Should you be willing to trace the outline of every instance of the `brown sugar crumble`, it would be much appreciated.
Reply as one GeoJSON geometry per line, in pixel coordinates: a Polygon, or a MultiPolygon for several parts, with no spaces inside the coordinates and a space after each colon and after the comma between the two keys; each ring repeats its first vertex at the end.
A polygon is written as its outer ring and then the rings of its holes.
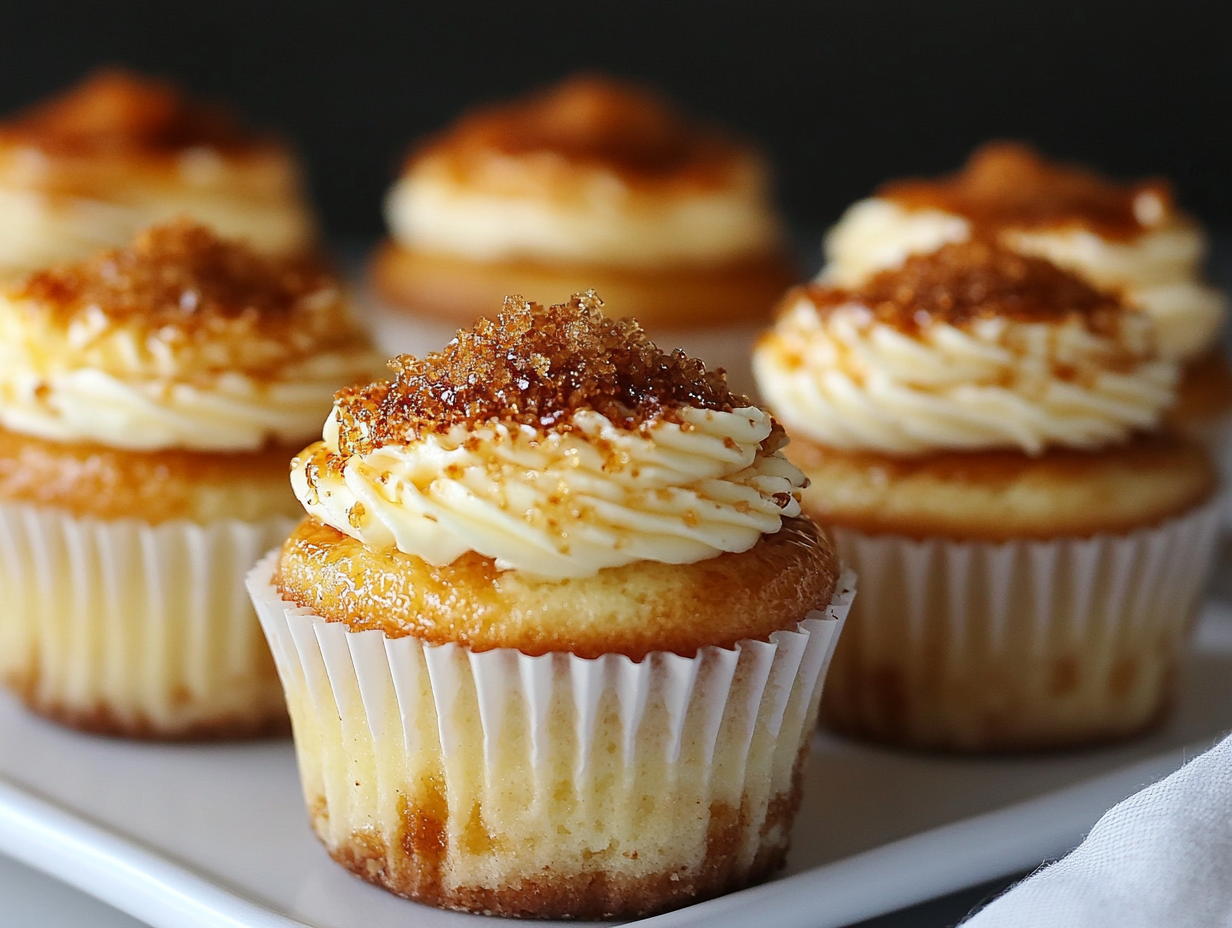
{"type": "Polygon", "coordinates": [[[474,111],[423,146],[410,158],[408,170],[419,157],[441,153],[461,158],[493,152],[516,155],[539,152],[553,153],[571,162],[607,168],[629,180],[660,180],[684,173],[696,181],[719,180],[733,156],[745,148],[719,129],[689,120],[658,95],[637,85],[600,76],[581,74],[529,97],[474,111]]]}
{"type": "Polygon", "coordinates": [[[97,71],[60,95],[36,105],[0,125],[0,144],[29,145],[53,155],[93,157],[129,153],[169,153],[200,146],[230,152],[272,145],[273,141],[241,125],[229,111],[219,106],[186,99],[172,84],[117,68],[109,68],[97,71]]]}
{"type": "Polygon", "coordinates": [[[1034,229],[1078,225],[1111,239],[1131,239],[1174,213],[1174,201],[1170,183],[1158,178],[1126,183],[1115,182],[1085,168],[1045,159],[1035,149],[1020,143],[1002,141],[987,143],[976,150],[961,171],[941,178],[895,180],[881,186],[875,194],[911,209],[936,209],[964,216],[986,234],[1010,227],[1034,229]]]}
{"type": "MultiPolygon", "coordinates": [[[[934,324],[944,323],[960,327],[980,319],[1001,318],[1024,322],[1061,322],[1068,318],[1080,318],[1091,332],[1115,333],[1128,310],[1115,294],[1097,289],[1081,278],[1045,260],[1018,254],[993,242],[978,240],[948,244],[933,253],[908,257],[902,267],[883,271],[856,288],[836,288],[813,282],[801,288],[820,313],[853,303],[866,307],[875,320],[906,332],[917,332],[934,324]]],[[[784,305],[796,302],[790,294],[784,305]]]]}
{"type": "Polygon", "coordinates": [[[220,321],[248,320],[257,326],[267,322],[282,330],[306,317],[321,316],[321,306],[338,302],[338,285],[317,260],[305,258],[273,258],[259,254],[242,243],[222,239],[205,226],[183,219],[144,230],[128,248],[108,250],[86,260],[34,273],[9,292],[12,299],[28,301],[65,324],[87,313],[100,313],[113,325],[135,324],[151,331],[169,327],[177,331],[205,335],[220,321]]]}
{"type": "Polygon", "coordinates": [[[710,370],[678,349],[666,353],[654,345],[634,320],[607,318],[600,309],[602,302],[592,291],[547,308],[515,296],[506,298],[503,310],[493,319],[479,319],[471,329],[461,330],[443,351],[420,359],[404,354],[390,362],[395,378],[338,393],[339,451],[346,456],[455,427],[496,421],[531,426],[542,431],[568,431],[572,412],[587,409],[599,412],[619,427],[633,430],[656,419],[671,418],[674,409],[685,406],[729,411],[750,401],[729,391],[724,372],[710,370]]]}

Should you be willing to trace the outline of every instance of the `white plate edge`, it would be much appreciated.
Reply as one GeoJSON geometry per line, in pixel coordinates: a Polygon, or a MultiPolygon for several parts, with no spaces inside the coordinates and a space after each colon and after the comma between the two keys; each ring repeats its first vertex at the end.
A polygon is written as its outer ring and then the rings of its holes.
{"type": "MultiPolygon", "coordinates": [[[[773,906],[776,928],[838,928],[1031,867],[1064,854],[1077,845],[1104,812],[1139,789],[1179,768],[1185,761],[1210,747],[1212,740],[1205,739],[1016,804],[934,828],[792,876],[644,920],[646,928],[681,928],[704,924],[709,928],[744,928],[753,914],[773,906]],[[888,869],[903,876],[892,883],[881,878],[888,869]]],[[[307,923],[282,915],[197,872],[0,776],[0,851],[158,928],[313,928],[307,923]]]]}

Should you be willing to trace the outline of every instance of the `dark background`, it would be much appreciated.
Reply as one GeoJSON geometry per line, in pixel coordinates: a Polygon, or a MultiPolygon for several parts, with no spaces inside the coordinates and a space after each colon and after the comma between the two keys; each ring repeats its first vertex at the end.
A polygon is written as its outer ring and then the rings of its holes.
{"type": "Polygon", "coordinates": [[[193,5],[164,2],[59,3],[36,0],[5,0],[0,7],[0,112],[8,112],[76,80],[96,64],[117,62],[175,78],[196,92],[231,102],[254,122],[276,127],[296,142],[308,157],[313,189],[330,234],[340,237],[374,236],[381,230],[380,199],[411,139],[446,122],[468,104],[519,93],[580,68],[601,69],[653,83],[699,114],[723,121],[764,142],[779,168],[779,198],[795,222],[816,228],[888,176],[952,170],[976,143],[995,135],[1030,139],[1057,156],[1088,161],[1115,175],[1165,174],[1175,179],[1183,202],[1217,228],[1232,230],[1232,5],[1223,0],[1140,3],[1111,0],[976,0],[704,3],[700,0],[533,2],[244,2],[219,0],[193,5]]]}

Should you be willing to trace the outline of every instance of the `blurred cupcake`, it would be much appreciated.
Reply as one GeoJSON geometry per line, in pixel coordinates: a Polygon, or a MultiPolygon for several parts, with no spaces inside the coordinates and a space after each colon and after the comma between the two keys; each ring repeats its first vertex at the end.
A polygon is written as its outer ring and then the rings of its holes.
{"type": "Polygon", "coordinates": [[[60,262],[84,258],[103,248],[124,246],[142,228],[186,213],[228,238],[242,239],[262,252],[287,256],[314,248],[313,220],[304,197],[299,167],[291,151],[282,143],[241,126],[227,111],[186,99],[170,84],[111,68],[96,73],[67,92],[0,123],[0,275],[14,276],[60,262]]]}
{"type": "Polygon", "coordinates": [[[928,253],[947,243],[967,241],[978,236],[996,240],[1019,253],[1042,257],[1078,274],[1097,287],[1119,291],[1126,302],[1143,310],[1154,319],[1159,356],[1182,364],[1183,374],[1171,420],[1190,434],[1210,440],[1220,456],[1232,413],[1232,378],[1221,339],[1228,309],[1226,294],[1206,284],[1202,274],[1208,239],[1200,224],[1177,208],[1168,181],[1157,179],[1119,184],[1083,168],[1046,160],[1024,144],[994,141],[976,150],[963,170],[947,178],[896,180],[883,185],[873,197],[854,204],[826,237],[824,281],[838,287],[858,286],[878,271],[901,266],[907,255],[928,253]]]}
{"type": "Polygon", "coordinates": [[[860,574],[864,589],[835,658],[822,715],[841,731],[899,744],[970,751],[1072,746],[1128,735],[1159,720],[1171,697],[1174,672],[1211,563],[1217,518],[1214,469],[1202,446],[1161,432],[1160,421],[1173,400],[1178,363],[1156,357],[1153,318],[1048,262],[978,240],[945,245],[846,289],[814,282],[789,292],[775,326],[758,345],[754,364],[763,394],[793,436],[792,456],[811,480],[803,508],[832,532],[842,558],[860,574]]]}
{"type": "Polygon", "coordinates": [[[609,321],[591,294],[546,310],[512,297],[494,321],[481,319],[436,356],[395,359],[395,378],[340,394],[321,441],[295,459],[291,482],[310,517],[250,575],[249,585],[286,687],[312,826],[336,861],[392,892],[440,906],[501,915],[591,918],[640,916],[734,889],[767,876],[783,863],[826,664],[851,595],[851,583],[818,527],[799,516],[800,473],[782,457],[783,432],[767,414],[730,393],[723,379],[680,353],[662,354],[631,321],[609,321]]]}
{"type": "MultiPolygon", "coordinates": [[[[772,199],[769,167],[758,150],[714,127],[689,120],[659,97],[639,87],[600,77],[578,76],[527,98],[472,112],[413,152],[385,204],[392,237],[373,264],[376,283],[387,300],[421,314],[444,316],[455,323],[468,323],[510,293],[522,293],[545,303],[562,300],[590,286],[667,342],[722,351],[723,344],[682,340],[688,332],[762,324],[785,287],[796,278],[772,199]]],[[[720,364],[747,364],[747,338],[729,358],[704,355],[720,364]]]]}
{"type": "Polygon", "coordinates": [[[285,726],[285,709],[271,659],[244,593],[242,578],[260,554],[289,531],[297,505],[285,482],[292,450],[318,430],[336,389],[367,377],[376,367],[368,342],[352,321],[336,281],[302,261],[265,258],[187,221],[143,231],[130,247],[34,274],[0,293],[0,633],[0,677],[35,710],[80,729],[137,737],[182,738],[250,735],[285,726]]]}

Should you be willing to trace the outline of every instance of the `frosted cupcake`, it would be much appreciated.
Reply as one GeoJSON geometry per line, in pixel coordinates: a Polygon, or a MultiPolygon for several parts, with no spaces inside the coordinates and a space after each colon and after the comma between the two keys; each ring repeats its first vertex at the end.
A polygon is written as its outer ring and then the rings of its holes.
{"type": "Polygon", "coordinates": [[[251,574],[249,584],[287,691],[305,793],[315,831],[335,859],[362,877],[399,894],[439,906],[503,915],[583,918],[640,916],[748,885],[783,863],[825,668],[852,591],[827,539],[799,513],[800,473],[782,457],[783,432],[767,414],[729,392],[723,379],[680,353],[662,354],[631,321],[610,321],[589,294],[546,310],[511,297],[502,313],[458,334],[441,355],[394,360],[395,378],[340,394],[321,441],[296,458],[291,480],[309,518],[251,574]]]}
{"type": "Polygon", "coordinates": [[[1204,282],[1203,265],[1209,241],[1203,228],[1175,205],[1170,185],[1161,178],[1120,184],[1078,167],[1046,160],[1026,145],[996,141],[978,149],[961,172],[944,178],[889,181],[873,197],[854,204],[826,237],[823,280],[836,286],[857,286],[877,271],[900,266],[906,257],[979,236],[991,238],[1020,253],[1042,257],[1076,273],[1098,287],[1119,291],[1127,302],[1153,317],[1160,357],[1181,363],[1183,374],[1171,419],[1189,433],[1209,440],[1221,452],[1232,409],[1232,378],[1221,341],[1227,313],[1227,295],[1204,282]]]}
{"type": "Polygon", "coordinates": [[[637,318],[663,343],[678,344],[732,370],[746,362],[753,327],[763,324],[783,290],[797,277],[771,196],[770,169],[758,150],[716,128],[687,119],[660,98],[636,86],[601,77],[578,76],[529,97],[471,112],[415,150],[385,202],[392,240],[377,254],[372,274],[385,299],[420,315],[443,316],[456,325],[468,323],[513,292],[547,304],[593,286],[624,313],[637,318]],[[696,338],[715,328],[724,329],[737,350],[725,352],[725,342],[696,338]]]}
{"type": "Polygon", "coordinates": [[[285,727],[285,710],[273,665],[244,592],[243,577],[260,554],[289,531],[297,503],[285,485],[288,461],[329,411],[334,390],[367,377],[376,367],[368,341],[354,325],[336,282],[311,264],[258,256],[246,247],[218,239],[203,227],[183,222],[142,232],[130,247],[40,272],[0,292],[0,632],[0,677],[36,711],[82,729],[133,737],[184,738],[252,735],[285,727]]]}
{"type": "Polygon", "coordinates": [[[822,714],[840,730],[893,743],[969,751],[1069,746],[1126,736],[1159,720],[1171,697],[1175,671],[1211,560],[1217,522],[1214,468],[1202,446],[1160,431],[1162,416],[1173,400],[1179,365],[1156,355],[1153,318],[1042,259],[1021,256],[993,243],[972,240],[912,257],[850,289],[812,283],[789,293],[775,326],[757,346],[754,364],[763,394],[794,438],[792,456],[812,482],[804,497],[805,511],[830,529],[843,558],[861,575],[863,590],[835,659],[822,714]]]}
{"type": "Polygon", "coordinates": [[[225,237],[243,239],[259,251],[288,256],[314,247],[313,221],[304,197],[298,163],[285,145],[243,127],[227,111],[186,99],[168,84],[114,69],[97,72],[79,85],[0,124],[0,275],[12,277],[59,262],[86,258],[102,248],[123,246],[144,227],[187,213],[225,237]]]}

